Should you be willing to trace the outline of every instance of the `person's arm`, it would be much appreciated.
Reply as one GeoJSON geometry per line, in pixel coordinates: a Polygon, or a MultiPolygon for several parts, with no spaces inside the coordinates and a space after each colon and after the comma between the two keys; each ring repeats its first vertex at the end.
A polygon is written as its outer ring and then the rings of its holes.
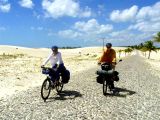
{"type": "Polygon", "coordinates": [[[43,63],[42,66],[45,66],[47,64],[51,57],[52,53],[51,53],[43,63]]]}
{"type": "Polygon", "coordinates": [[[113,57],[112,63],[115,63],[116,65],[116,54],[115,50],[113,50],[113,54],[112,59],[113,57]]]}
{"type": "Polygon", "coordinates": [[[57,65],[58,68],[59,66],[62,62],[62,57],[60,51],[57,56],[58,61],[57,62],[58,67],[57,65]]]}
{"type": "Polygon", "coordinates": [[[105,53],[104,51],[102,55],[99,59],[98,64],[99,64],[103,61],[105,54],[105,53]]]}

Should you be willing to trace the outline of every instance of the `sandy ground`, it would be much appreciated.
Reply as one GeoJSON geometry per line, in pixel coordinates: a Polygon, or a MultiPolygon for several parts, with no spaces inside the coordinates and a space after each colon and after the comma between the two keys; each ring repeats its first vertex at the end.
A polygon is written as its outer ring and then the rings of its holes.
{"type": "Polygon", "coordinates": [[[148,52],[146,52],[146,56],[141,52],[138,53],[141,55],[141,56],[147,58],[145,60],[148,64],[149,62],[150,68],[151,69],[157,70],[151,74],[153,74],[159,77],[160,77],[159,72],[160,74],[160,50],[156,52],[152,51],[154,52],[151,52],[150,57],[150,59],[148,59],[148,52]]]}
{"type": "MultiPolygon", "coordinates": [[[[138,55],[135,55],[124,58],[122,62],[117,65],[116,69],[119,73],[120,81],[115,83],[116,90],[120,92],[117,94],[113,94],[109,90],[108,93],[105,97],[102,92],[102,84],[97,84],[96,79],[97,75],[95,73],[99,66],[94,66],[88,70],[85,70],[80,73],[71,76],[70,82],[64,86],[63,91],[59,94],[54,90],[52,90],[50,95],[46,102],[43,101],[40,95],[41,86],[31,88],[25,91],[20,92],[17,94],[15,94],[7,99],[0,99],[0,120],[55,120],[159,120],[160,112],[160,81],[158,77],[151,74],[150,66],[144,61],[146,60],[138,55]]],[[[152,69],[153,73],[156,70],[152,69]]]]}
{"type": "MultiPolygon", "coordinates": [[[[37,49],[21,47],[13,46],[7,46],[1,45],[0,48],[0,98],[9,96],[15,94],[20,91],[28,89],[32,87],[39,86],[41,85],[46,76],[42,74],[41,75],[41,71],[40,67],[42,63],[47,57],[51,51],[50,50],[50,49],[45,48],[41,48],[37,49]]],[[[102,48],[100,47],[85,47],[87,48],[67,49],[62,49],[58,50],[62,53],[63,58],[66,68],[70,70],[72,76],[73,75],[79,72],[84,71],[91,68],[92,67],[97,65],[97,61],[100,56],[101,56],[102,52],[102,48]]],[[[121,47],[120,47],[116,47],[113,49],[117,50],[122,49],[126,49],[121,47]]],[[[121,56],[122,59],[125,55],[123,52],[121,56]]],[[[50,66],[50,64],[47,65],[50,66]]],[[[118,57],[118,52],[117,55],[118,57]]]]}

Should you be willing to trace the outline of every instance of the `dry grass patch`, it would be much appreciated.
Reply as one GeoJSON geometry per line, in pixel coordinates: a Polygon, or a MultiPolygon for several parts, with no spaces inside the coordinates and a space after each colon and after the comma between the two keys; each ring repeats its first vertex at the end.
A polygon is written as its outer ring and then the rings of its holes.
{"type": "Polygon", "coordinates": [[[25,56],[25,54],[10,54],[2,53],[4,54],[0,55],[0,59],[12,59],[21,58],[25,56]]]}

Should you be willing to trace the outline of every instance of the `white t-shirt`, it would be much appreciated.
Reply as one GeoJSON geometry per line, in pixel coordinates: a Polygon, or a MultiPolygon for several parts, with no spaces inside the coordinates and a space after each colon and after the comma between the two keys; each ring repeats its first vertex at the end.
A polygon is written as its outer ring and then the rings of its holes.
{"type": "Polygon", "coordinates": [[[59,64],[57,65],[62,64],[63,64],[63,59],[62,61],[61,53],[59,52],[55,55],[52,53],[50,54],[46,60],[46,61],[43,62],[43,65],[46,65],[48,62],[49,60],[50,62],[52,66],[52,67],[56,65],[54,64],[59,64]]]}

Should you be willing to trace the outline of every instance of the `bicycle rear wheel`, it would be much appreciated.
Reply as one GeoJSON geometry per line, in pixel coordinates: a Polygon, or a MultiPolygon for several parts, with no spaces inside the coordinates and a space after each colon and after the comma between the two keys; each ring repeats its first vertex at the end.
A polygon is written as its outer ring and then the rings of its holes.
{"type": "Polygon", "coordinates": [[[62,90],[64,85],[62,81],[62,77],[59,77],[61,78],[57,81],[56,86],[56,90],[59,94],[62,90]]]}
{"type": "Polygon", "coordinates": [[[44,101],[46,101],[46,98],[47,100],[49,96],[51,91],[51,80],[48,78],[46,78],[43,83],[41,89],[41,96],[44,101]]]}
{"type": "Polygon", "coordinates": [[[103,95],[106,95],[107,93],[107,88],[108,84],[106,79],[104,77],[103,79],[103,95]]]}

